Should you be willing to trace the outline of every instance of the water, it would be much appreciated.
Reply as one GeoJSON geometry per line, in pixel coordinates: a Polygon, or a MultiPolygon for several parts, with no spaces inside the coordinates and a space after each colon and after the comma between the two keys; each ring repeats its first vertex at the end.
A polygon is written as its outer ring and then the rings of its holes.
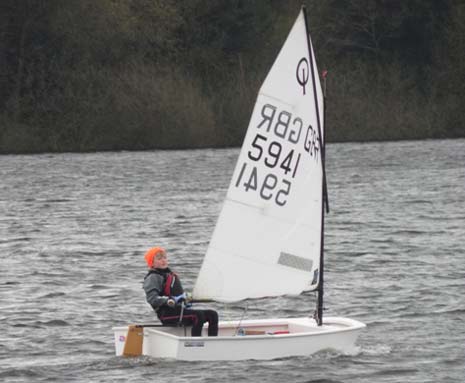
{"type": "MultiPolygon", "coordinates": [[[[150,322],[155,317],[145,302],[141,281],[146,272],[142,254],[149,247],[160,243],[170,250],[173,267],[182,275],[186,287],[192,287],[222,203],[238,153],[238,149],[15,156],[0,156],[0,380],[7,382],[69,381],[74,382],[252,382],[463,382],[465,374],[465,246],[465,140],[357,144],[328,144],[328,176],[331,212],[326,222],[326,315],[353,317],[369,325],[359,338],[359,350],[352,355],[324,352],[308,357],[263,361],[197,363],[155,360],[148,358],[124,359],[115,357],[111,327],[132,322],[150,322]]],[[[314,307],[308,296],[265,300],[249,305],[247,317],[306,315],[314,307]]],[[[239,306],[217,307],[224,319],[240,318],[244,311],[239,306]]]]}

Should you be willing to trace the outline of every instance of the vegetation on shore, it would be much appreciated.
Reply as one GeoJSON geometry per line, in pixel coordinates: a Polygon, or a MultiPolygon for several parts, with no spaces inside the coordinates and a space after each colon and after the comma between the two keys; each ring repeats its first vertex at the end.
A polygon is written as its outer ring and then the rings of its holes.
{"type": "Polygon", "coordinates": [[[242,142],[258,89],[282,44],[302,4],[306,4],[319,67],[329,71],[328,90],[327,137],[329,141],[350,141],[465,137],[465,4],[459,0],[330,0],[324,1],[236,0],[3,0],[0,5],[0,153],[19,153],[167,148],[185,148],[235,146],[242,142]]]}

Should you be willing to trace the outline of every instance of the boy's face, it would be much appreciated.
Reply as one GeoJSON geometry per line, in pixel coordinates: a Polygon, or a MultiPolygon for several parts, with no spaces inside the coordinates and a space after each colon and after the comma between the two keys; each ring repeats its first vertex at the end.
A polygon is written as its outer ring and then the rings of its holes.
{"type": "Polygon", "coordinates": [[[162,251],[159,251],[155,256],[153,262],[153,268],[155,268],[164,269],[168,267],[168,261],[166,253],[162,251]]]}

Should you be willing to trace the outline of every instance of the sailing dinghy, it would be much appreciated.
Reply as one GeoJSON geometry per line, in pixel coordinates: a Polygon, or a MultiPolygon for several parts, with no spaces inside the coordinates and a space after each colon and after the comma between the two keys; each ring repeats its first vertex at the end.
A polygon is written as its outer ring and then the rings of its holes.
{"type": "Polygon", "coordinates": [[[194,300],[211,300],[219,302],[234,302],[246,299],[299,294],[306,291],[317,291],[316,314],[310,317],[247,320],[219,322],[219,337],[201,337],[186,336],[191,333],[183,327],[144,326],[114,327],[116,355],[145,355],[157,358],[173,358],[181,360],[225,360],[268,359],[311,354],[327,348],[346,353],[354,350],[357,336],[366,325],[353,319],[323,316],[323,256],[324,210],[327,206],[324,139],[324,99],[307,24],[306,10],[302,8],[277,58],[259,92],[246,135],[226,197],[193,291],[194,300]],[[135,350],[130,351],[129,337],[137,339],[135,350]]]}

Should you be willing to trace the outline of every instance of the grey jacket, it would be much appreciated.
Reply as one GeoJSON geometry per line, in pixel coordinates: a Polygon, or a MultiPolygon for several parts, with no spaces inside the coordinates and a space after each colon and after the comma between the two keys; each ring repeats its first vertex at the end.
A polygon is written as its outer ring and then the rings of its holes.
{"type": "Polygon", "coordinates": [[[161,306],[167,302],[168,297],[163,295],[164,285],[164,278],[162,275],[155,273],[149,273],[145,278],[143,283],[143,287],[146,294],[146,299],[149,304],[153,307],[153,309],[157,311],[161,306]]]}

